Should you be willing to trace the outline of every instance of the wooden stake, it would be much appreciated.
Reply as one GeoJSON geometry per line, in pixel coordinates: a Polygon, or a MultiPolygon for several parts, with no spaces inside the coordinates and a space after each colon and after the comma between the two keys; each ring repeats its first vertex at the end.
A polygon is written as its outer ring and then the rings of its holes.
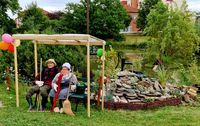
{"type": "Polygon", "coordinates": [[[104,63],[105,57],[105,44],[103,44],[103,53],[102,58],[103,56],[102,67],[102,111],[104,111],[104,69],[105,61],[104,63]]]}
{"type": "Polygon", "coordinates": [[[15,88],[16,92],[16,106],[19,107],[19,95],[18,82],[18,71],[17,58],[17,49],[15,45],[14,46],[14,60],[15,74],[15,86],[16,90],[15,88]]]}
{"type": "Polygon", "coordinates": [[[37,58],[37,45],[36,41],[33,41],[34,45],[34,55],[35,69],[35,77],[36,77],[38,73],[38,69],[37,58]]]}
{"type": "Polygon", "coordinates": [[[87,107],[88,117],[90,117],[90,44],[88,40],[87,49],[87,107]]]}

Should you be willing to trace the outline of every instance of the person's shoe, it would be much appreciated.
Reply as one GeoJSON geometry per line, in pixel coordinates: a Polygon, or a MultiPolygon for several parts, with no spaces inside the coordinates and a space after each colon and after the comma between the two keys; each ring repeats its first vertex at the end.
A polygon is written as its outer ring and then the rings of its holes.
{"type": "Polygon", "coordinates": [[[29,105],[28,111],[31,111],[33,108],[34,107],[32,102],[32,98],[26,98],[27,101],[29,105]]]}
{"type": "Polygon", "coordinates": [[[63,113],[63,108],[61,108],[60,111],[60,113],[63,113]]]}
{"type": "Polygon", "coordinates": [[[58,107],[55,107],[54,110],[54,112],[59,113],[57,112],[61,112],[60,111],[58,107]]]}
{"type": "Polygon", "coordinates": [[[33,107],[32,105],[29,105],[28,111],[30,111],[34,108],[33,107]]]}

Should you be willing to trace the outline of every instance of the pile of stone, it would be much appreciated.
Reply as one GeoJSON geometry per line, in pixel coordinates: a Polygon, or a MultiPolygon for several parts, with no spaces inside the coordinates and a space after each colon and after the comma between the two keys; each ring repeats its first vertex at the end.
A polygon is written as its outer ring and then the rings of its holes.
{"type": "Polygon", "coordinates": [[[149,78],[144,76],[143,74],[133,73],[135,72],[123,71],[122,71],[117,74],[118,78],[114,79],[111,79],[109,83],[107,85],[112,85],[113,99],[114,102],[127,103],[138,103],[149,102],[158,100],[161,101],[170,98],[178,97],[179,96],[183,97],[183,100],[187,102],[191,101],[191,100],[195,99],[196,95],[197,95],[196,90],[195,88],[186,86],[180,87],[173,86],[173,85],[169,83],[168,82],[164,88],[161,86],[158,80],[149,78]]]}

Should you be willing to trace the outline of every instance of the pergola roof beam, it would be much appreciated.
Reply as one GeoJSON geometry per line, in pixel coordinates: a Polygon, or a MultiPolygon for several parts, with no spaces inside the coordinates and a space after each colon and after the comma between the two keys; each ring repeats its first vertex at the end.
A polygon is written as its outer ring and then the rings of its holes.
{"type": "Polygon", "coordinates": [[[12,36],[14,39],[27,40],[88,40],[90,37],[90,35],[84,34],[65,34],[59,35],[55,34],[51,35],[41,34],[15,34],[12,36]]]}

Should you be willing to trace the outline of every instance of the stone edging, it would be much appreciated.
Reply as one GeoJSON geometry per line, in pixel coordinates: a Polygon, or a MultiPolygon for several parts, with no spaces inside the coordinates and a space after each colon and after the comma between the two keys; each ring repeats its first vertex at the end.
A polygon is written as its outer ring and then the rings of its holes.
{"type": "Polygon", "coordinates": [[[149,109],[158,108],[158,107],[170,105],[173,106],[181,104],[181,98],[169,98],[171,99],[166,99],[162,101],[158,101],[143,103],[125,103],[113,102],[109,102],[109,101],[104,103],[105,107],[105,108],[110,109],[116,110],[119,109],[134,110],[138,110],[149,109]]]}

